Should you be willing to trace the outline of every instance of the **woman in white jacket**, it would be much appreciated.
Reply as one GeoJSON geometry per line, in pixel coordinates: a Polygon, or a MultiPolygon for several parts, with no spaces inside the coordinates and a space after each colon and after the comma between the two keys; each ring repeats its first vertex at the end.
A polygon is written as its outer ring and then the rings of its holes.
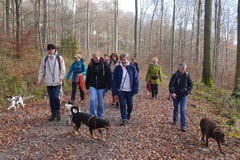
{"type": "Polygon", "coordinates": [[[47,91],[49,96],[51,111],[52,114],[48,121],[53,121],[56,117],[58,121],[61,119],[60,112],[60,104],[59,95],[61,87],[62,81],[63,81],[66,74],[65,65],[63,57],[58,54],[56,50],[56,46],[53,44],[48,44],[47,48],[48,52],[48,55],[47,55],[43,58],[40,66],[39,71],[37,86],[40,86],[41,81],[45,76],[45,83],[47,87],[47,91]]]}

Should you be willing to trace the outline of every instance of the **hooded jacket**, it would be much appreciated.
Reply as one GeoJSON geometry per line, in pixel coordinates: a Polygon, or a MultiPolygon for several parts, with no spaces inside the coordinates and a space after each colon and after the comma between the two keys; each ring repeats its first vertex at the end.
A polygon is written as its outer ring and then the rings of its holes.
{"type": "Polygon", "coordinates": [[[44,76],[45,78],[45,85],[48,86],[57,86],[62,84],[62,80],[63,81],[66,74],[65,65],[65,63],[62,56],[59,55],[60,61],[60,65],[61,65],[60,67],[56,56],[58,54],[56,51],[56,53],[52,55],[48,54],[49,55],[44,56],[40,65],[38,79],[38,83],[39,81],[40,83],[44,76]],[[45,62],[45,58],[48,56],[47,60],[45,62]],[[52,58],[49,57],[52,56],[52,58]]]}
{"type": "MultiPolygon", "coordinates": [[[[126,68],[130,78],[130,83],[132,95],[137,94],[138,92],[139,83],[139,79],[137,71],[135,65],[134,66],[131,62],[130,64],[126,66],[126,68]]],[[[119,95],[120,87],[122,81],[123,69],[121,65],[121,64],[119,65],[115,68],[113,78],[113,82],[112,86],[113,96],[118,95],[119,95]]]]}
{"type": "Polygon", "coordinates": [[[67,75],[66,79],[70,79],[71,74],[72,76],[72,82],[76,82],[78,80],[76,79],[80,73],[81,75],[82,73],[83,77],[84,80],[87,72],[87,68],[85,63],[83,62],[86,61],[82,58],[81,57],[80,61],[77,61],[73,62],[67,74],[67,75]],[[73,72],[73,76],[72,74],[73,72]]]}
{"type": "Polygon", "coordinates": [[[89,89],[89,87],[93,87],[97,89],[103,89],[105,88],[109,90],[111,88],[112,82],[111,73],[110,69],[108,65],[104,60],[102,57],[101,57],[99,62],[97,63],[94,62],[92,58],[91,61],[88,66],[86,80],[85,85],[86,83],[86,88],[89,89]]]}

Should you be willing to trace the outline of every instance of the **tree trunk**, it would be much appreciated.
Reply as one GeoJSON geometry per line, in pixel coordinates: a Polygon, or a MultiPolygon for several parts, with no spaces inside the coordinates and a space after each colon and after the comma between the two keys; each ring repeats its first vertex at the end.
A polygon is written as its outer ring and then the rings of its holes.
{"type": "Polygon", "coordinates": [[[20,14],[20,8],[22,0],[15,0],[16,14],[16,49],[17,57],[19,58],[21,57],[21,53],[20,38],[20,17],[21,19],[20,14]]]}
{"type": "Polygon", "coordinates": [[[91,0],[87,0],[87,49],[88,57],[90,60],[90,6],[89,1],[91,0]]]}
{"type": "Polygon", "coordinates": [[[134,58],[138,57],[137,56],[137,33],[138,19],[138,0],[135,0],[135,18],[134,33],[134,58]]]}
{"type": "Polygon", "coordinates": [[[193,48],[193,43],[195,35],[195,23],[196,9],[196,4],[198,3],[194,2],[194,11],[192,19],[192,29],[191,38],[191,42],[190,57],[190,64],[192,64],[193,58],[193,50],[194,46],[193,48]]]}
{"type": "Polygon", "coordinates": [[[238,0],[238,23],[237,38],[237,54],[236,67],[235,80],[234,91],[239,88],[239,84],[240,72],[240,0],[238,0]]]}
{"type": "Polygon", "coordinates": [[[150,53],[151,48],[152,34],[152,30],[154,17],[158,6],[158,0],[154,0],[154,9],[152,15],[150,29],[149,41],[148,48],[149,46],[148,51],[148,56],[150,53]]]}
{"type": "Polygon", "coordinates": [[[198,70],[200,58],[200,27],[201,23],[200,25],[201,10],[201,0],[199,0],[198,6],[198,10],[197,23],[197,30],[196,45],[196,77],[199,73],[199,70],[198,70]]]}
{"type": "Polygon", "coordinates": [[[213,84],[211,70],[211,54],[212,50],[211,43],[211,34],[212,28],[211,30],[212,24],[212,0],[206,0],[205,3],[205,15],[204,32],[204,53],[203,68],[202,81],[205,85],[209,87],[213,87],[213,84]]]}
{"type": "Polygon", "coordinates": [[[10,0],[6,0],[6,35],[8,39],[10,35],[10,29],[9,26],[10,28],[9,22],[10,18],[9,14],[10,4],[10,0]]]}
{"type": "Polygon", "coordinates": [[[181,53],[181,62],[185,62],[185,53],[186,39],[187,33],[188,19],[188,14],[187,16],[188,12],[188,6],[189,2],[188,4],[189,1],[187,0],[185,14],[184,19],[184,23],[183,38],[182,45],[181,50],[182,48],[181,53]]]}
{"type": "Polygon", "coordinates": [[[115,25],[114,30],[114,52],[117,53],[118,53],[118,0],[115,0],[114,2],[115,14],[114,27],[115,25]]]}
{"type": "Polygon", "coordinates": [[[221,8],[221,0],[219,0],[218,7],[218,12],[217,25],[216,30],[217,28],[216,32],[217,30],[216,35],[216,44],[215,48],[216,46],[215,50],[216,48],[215,52],[216,50],[215,55],[215,61],[216,59],[215,64],[215,81],[218,82],[218,64],[220,45],[221,47],[220,42],[221,38],[220,40],[221,25],[221,11],[222,13],[221,8]]]}
{"type": "Polygon", "coordinates": [[[173,69],[174,65],[173,66],[174,60],[174,55],[173,57],[174,51],[175,42],[174,44],[175,38],[175,12],[176,4],[176,0],[173,0],[173,11],[172,24],[171,39],[171,50],[170,61],[169,65],[170,63],[170,71],[171,75],[173,73],[173,69]]]}
{"type": "Polygon", "coordinates": [[[162,57],[163,57],[162,52],[162,37],[163,23],[162,25],[163,21],[163,17],[164,5],[164,0],[161,0],[161,9],[160,24],[160,32],[159,30],[160,34],[159,32],[160,36],[160,43],[159,48],[160,60],[160,64],[164,63],[163,62],[162,57]]]}
{"type": "Polygon", "coordinates": [[[47,25],[47,18],[48,20],[47,15],[47,0],[43,0],[43,22],[42,37],[42,44],[44,49],[46,45],[45,42],[46,44],[46,39],[47,25]]]}

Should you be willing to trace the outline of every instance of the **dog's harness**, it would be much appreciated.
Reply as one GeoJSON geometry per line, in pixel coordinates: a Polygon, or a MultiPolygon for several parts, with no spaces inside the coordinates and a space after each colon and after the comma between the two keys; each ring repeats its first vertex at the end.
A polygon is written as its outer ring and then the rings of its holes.
{"type": "Polygon", "coordinates": [[[215,133],[218,128],[217,126],[213,131],[213,135],[215,138],[215,133]]]}
{"type": "MultiPolygon", "coordinates": [[[[94,116],[90,116],[92,117],[89,117],[88,122],[88,126],[90,121],[94,116]]],[[[97,129],[96,125],[96,121],[94,121],[94,126],[95,128],[93,129],[97,129]]]]}

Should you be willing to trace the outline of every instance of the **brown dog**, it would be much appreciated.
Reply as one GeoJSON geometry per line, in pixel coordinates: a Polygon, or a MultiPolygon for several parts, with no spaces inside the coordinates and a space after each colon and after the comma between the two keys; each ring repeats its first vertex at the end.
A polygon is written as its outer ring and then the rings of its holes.
{"type": "Polygon", "coordinates": [[[221,149],[220,143],[224,143],[225,142],[224,137],[225,136],[224,133],[221,128],[216,125],[211,119],[204,117],[206,118],[201,119],[200,124],[202,135],[202,141],[204,141],[204,137],[206,134],[206,147],[208,147],[208,138],[212,138],[216,140],[220,151],[223,155],[224,154],[221,149]]]}

